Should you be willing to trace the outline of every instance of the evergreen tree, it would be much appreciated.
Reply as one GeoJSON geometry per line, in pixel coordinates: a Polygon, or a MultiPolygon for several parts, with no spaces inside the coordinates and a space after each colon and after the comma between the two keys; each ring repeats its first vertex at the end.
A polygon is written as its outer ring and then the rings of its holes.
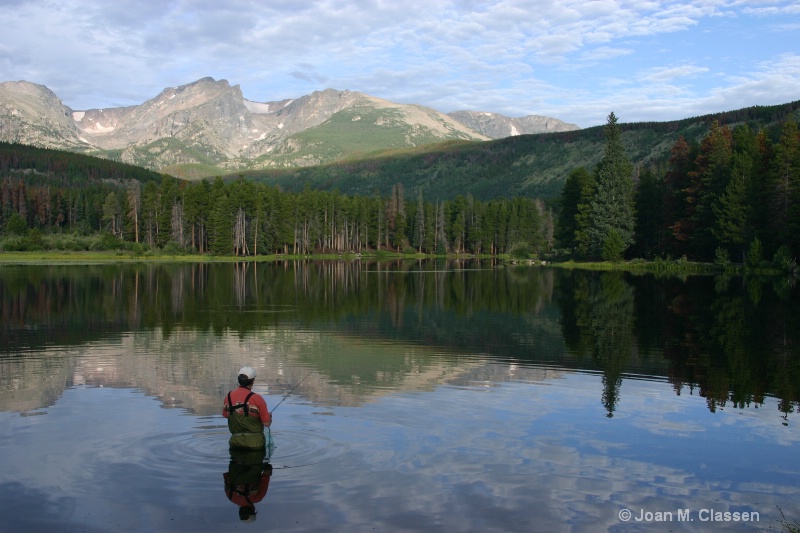
{"type": "Polygon", "coordinates": [[[616,115],[612,112],[608,117],[604,132],[606,142],[603,156],[595,169],[594,175],[595,181],[594,195],[590,203],[589,222],[584,240],[589,257],[600,258],[605,240],[614,232],[626,249],[634,242],[635,219],[634,194],[632,175],[633,166],[625,154],[616,115]]]}
{"type": "Polygon", "coordinates": [[[775,146],[772,168],[772,188],[773,227],[781,243],[789,245],[794,254],[800,253],[800,134],[797,123],[790,119],[784,124],[780,140],[775,146]]]}
{"type": "Polygon", "coordinates": [[[560,247],[573,249],[577,247],[576,235],[579,231],[580,205],[588,206],[593,189],[593,177],[585,167],[579,167],[571,171],[566,180],[560,199],[560,210],[556,235],[556,239],[560,247]]]}
{"type": "Polygon", "coordinates": [[[774,251],[778,250],[777,238],[771,226],[772,211],[771,204],[771,184],[769,168],[772,157],[773,147],[770,139],[766,131],[762,129],[756,136],[757,154],[755,155],[753,172],[748,193],[749,202],[751,206],[751,223],[756,236],[763,242],[768,249],[774,251]]]}
{"type": "Polygon", "coordinates": [[[638,256],[649,258],[656,256],[663,247],[663,229],[664,225],[662,208],[664,195],[662,184],[658,179],[655,172],[650,166],[641,171],[636,192],[636,252],[638,256]]]}
{"type": "Polygon", "coordinates": [[[137,181],[133,181],[126,189],[124,193],[123,211],[124,213],[124,238],[129,241],[137,243],[140,241],[139,234],[140,228],[141,206],[141,183],[137,181]]]}
{"type": "Polygon", "coordinates": [[[159,190],[158,199],[158,222],[157,224],[158,232],[156,236],[156,242],[159,246],[163,246],[171,240],[175,240],[173,229],[178,229],[174,223],[173,216],[175,212],[174,208],[178,201],[179,193],[176,179],[166,176],[162,180],[159,190]]]}
{"type": "Polygon", "coordinates": [[[433,253],[435,250],[437,242],[437,235],[436,231],[437,227],[436,212],[436,208],[434,203],[428,202],[425,206],[425,218],[424,216],[425,227],[423,239],[423,248],[426,253],[433,253]]]}
{"type": "Polygon", "coordinates": [[[730,174],[730,165],[732,154],[732,136],[730,130],[725,126],[720,126],[718,122],[714,121],[709,132],[701,143],[698,155],[695,162],[695,170],[690,172],[691,186],[691,193],[686,201],[695,203],[695,209],[692,218],[695,229],[690,246],[696,258],[712,259],[717,245],[713,232],[715,224],[715,211],[713,206],[719,201],[726,187],[730,174]]]}
{"type": "Polygon", "coordinates": [[[155,182],[151,181],[145,184],[142,196],[142,215],[145,238],[145,242],[150,246],[155,245],[158,232],[158,188],[155,182]]]}
{"type": "Polygon", "coordinates": [[[208,219],[209,195],[211,187],[208,181],[204,179],[200,182],[188,184],[184,191],[184,213],[190,234],[187,245],[200,253],[205,252],[206,229],[206,224],[208,219]]]}
{"type": "Polygon", "coordinates": [[[111,235],[118,236],[121,228],[119,223],[121,210],[117,195],[113,192],[109,192],[106,197],[103,206],[103,221],[105,224],[105,229],[109,231],[111,235]]]}
{"type": "Polygon", "coordinates": [[[472,196],[468,194],[468,200],[470,215],[467,232],[468,249],[473,253],[478,254],[483,253],[483,248],[485,241],[485,212],[483,202],[476,202],[472,196]]]}
{"type": "Polygon", "coordinates": [[[413,239],[412,244],[417,249],[418,253],[422,253],[425,240],[425,207],[423,197],[422,189],[419,189],[418,196],[413,233],[413,239]]]}
{"type": "Polygon", "coordinates": [[[689,243],[694,233],[694,224],[691,219],[694,212],[694,203],[686,200],[691,193],[690,173],[694,168],[694,160],[696,155],[683,136],[680,136],[672,148],[666,173],[664,177],[664,195],[663,202],[664,224],[667,235],[664,251],[676,257],[687,255],[689,243]]]}
{"type": "Polygon", "coordinates": [[[396,205],[395,210],[395,222],[393,240],[393,245],[398,251],[402,251],[406,244],[407,240],[406,232],[407,230],[407,222],[404,195],[404,189],[402,183],[400,183],[395,186],[396,191],[395,198],[396,205]]]}
{"type": "Polygon", "coordinates": [[[209,251],[214,254],[219,255],[227,255],[232,253],[233,249],[233,217],[226,187],[219,176],[213,183],[211,189],[210,201],[209,234],[209,251]]]}
{"type": "Polygon", "coordinates": [[[752,160],[744,153],[736,153],[733,157],[730,178],[722,195],[718,202],[712,205],[715,217],[712,233],[720,245],[729,252],[738,256],[744,261],[745,245],[749,240],[752,233],[749,226],[750,214],[750,206],[747,193],[750,186],[750,177],[752,170],[752,160]]]}

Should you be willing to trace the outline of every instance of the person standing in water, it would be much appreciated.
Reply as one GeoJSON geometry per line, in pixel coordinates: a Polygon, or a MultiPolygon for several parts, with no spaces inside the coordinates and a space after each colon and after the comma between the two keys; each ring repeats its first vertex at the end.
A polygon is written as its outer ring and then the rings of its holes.
{"type": "Polygon", "coordinates": [[[255,370],[248,365],[239,369],[238,380],[239,387],[228,393],[225,398],[223,408],[223,416],[228,420],[228,427],[231,434],[229,442],[231,449],[265,450],[267,444],[264,433],[264,427],[271,427],[272,417],[262,396],[252,391],[253,384],[256,376],[255,370]]]}
{"type": "Polygon", "coordinates": [[[251,522],[256,519],[255,503],[261,502],[267,492],[272,471],[267,451],[271,454],[273,443],[264,434],[264,428],[271,427],[272,417],[262,396],[252,391],[256,373],[252,367],[246,366],[238,371],[238,387],[226,395],[223,406],[223,415],[227,420],[230,433],[230,461],[228,471],[224,475],[225,491],[229,500],[239,506],[239,520],[251,522]]]}

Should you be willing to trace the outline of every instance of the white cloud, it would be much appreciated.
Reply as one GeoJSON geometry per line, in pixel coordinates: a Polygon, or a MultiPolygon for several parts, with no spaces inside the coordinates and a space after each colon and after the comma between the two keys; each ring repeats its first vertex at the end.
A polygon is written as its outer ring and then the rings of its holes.
{"type": "Polygon", "coordinates": [[[691,65],[686,65],[677,67],[659,67],[651,69],[639,75],[640,81],[655,82],[663,82],[681,78],[689,77],[709,72],[710,69],[703,67],[699,67],[691,65]]]}
{"type": "Polygon", "coordinates": [[[617,48],[604,46],[587,51],[581,55],[581,59],[585,61],[600,61],[608,59],[633,54],[634,50],[627,48],[617,48]]]}
{"type": "MultiPolygon", "coordinates": [[[[547,114],[585,126],[603,122],[612,104],[641,105],[631,113],[646,119],[691,108],[705,112],[704,105],[738,101],[747,95],[768,97],[770,83],[781,80],[785,86],[772,88],[773,96],[798,95],[797,73],[768,72],[767,63],[783,63],[795,49],[785,33],[798,28],[800,12],[796,2],[716,0],[665,3],[645,0],[550,1],[546,0],[500,0],[473,2],[408,0],[403,2],[316,0],[310,2],[238,0],[229,2],[170,0],[159,2],[76,0],[53,3],[46,0],[0,3],[4,36],[0,51],[0,81],[24,79],[49,86],[73,109],[137,104],[172,86],[209,76],[240,84],[247,98],[264,100],[294,97],[328,87],[361,91],[380,97],[438,107],[484,110],[514,115],[547,114]],[[763,45],[764,58],[741,58],[734,68],[721,69],[716,63],[735,56],[743,27],[763,45]],[[608,93],[609,81],[616,78],[629,80],[625,94],[608,93]],[[675,56],[678,42],[696,41],[699,46],[675,56]]],[[[743,104],[775,103],[773,99],[743,104]]]]}

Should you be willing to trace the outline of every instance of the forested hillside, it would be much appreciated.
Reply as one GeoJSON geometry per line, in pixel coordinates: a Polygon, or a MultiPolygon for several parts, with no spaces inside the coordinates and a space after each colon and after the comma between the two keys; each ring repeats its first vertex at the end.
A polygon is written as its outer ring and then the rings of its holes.
{"type": "Polygon", "coordinates": [[[251,175],[188,182],[96,158],[17,145],[0,145],[0,250],[126,248],[139,252],[151,249],[244,256],[387,250],[436,254],[510,254],[520,257],[595,259],[676,258],[760,267],[768,262],[794,272],[800,241],[800,139],[795,118],[800,102],[767,108],[754,108],[698,119],[656,124],[620,124],[612,112],[605,127],[573,132],[519,137],[487,143],[450,144],[435,152],[423,151],[298,171],[291,174],[251,175]],[[568,176],[536,184],[527,172],[536,165],[541,170],[558,166],[568,176]],[[336,190],[343,183],[353,187],[336,190]]]}
{"type": "Polygon", "coordinates": [[[635,170],[622,147],[620,129],[612,112],[605,128],[606,144],[602,159],[592,170],[580,166],[571,172],[561,196],[557,241],[566,253],[577,258],[615,260],[633,257],[681,257],[727,265],[732,261],[758,268],[768,259],[786,270],[796,271],[796,256],[800,251],[800,135],[797,122],[792,118],[782,123],[777,141],[773,141],[766,129],[754,131],[745,122],[732,128],[715,121],[699,144],[690,144],[681,135],[672,147],[666,166],[649,166],[635,170]]]}
{"type": "Polygon", "coordinates": [[[0,144],[0,229],[3,237],[0,249],[10,251],[50,248],[70,250],[128,248],[137,251],[156,248],[197,253],[249,256],[279,253],[307,254],[314,252],[359,252],[379,249],[433,253],[505,253],[516,250],[522,256],[548,245],[553,233],[552,215],[542,202],[531,198],[503,199],[481,202],[464,195],[450,201],[430,202],[421,197],[406,199],[402,185],[395,185],[388,196],[346,196],[339,193],[307,189],[296,193],[242,179],[187,182],[110,161],[58,151],[0,144]]]}
{"type": "Polygon", "coordinates": [[[143,168],[90,156],[17,144],[0,143],[0,231],[6,235],[20,235],[33,228],[36,243],[41,241],[40,233],[69,232],[84,234],[99,232],[103,227],[103,204],[111,194],[121,202],[136,201],[136,192],[146,183],[160,183],[161,175],[143,168]]]}
{"type": "MultiPolygon", "coordinates": [[[[244,172],[245,177],[257,182],[280,185],[283,190],[300,191],[305,187],[351,194],[369,195],[374,194],[389,195],[393,186],[399,183],[413,197],[421,190],[425,197],[434,201],[451,199],[460,194],[469,194],[480,200],[521,196],[550,200],[558,197],[570,172],[577,167],[594,168],[602,156],[604,141],[603,126],[576,131],[517,136],[488,142],[451,142],[314,167],[244,172]]],[[[715,121],[731,128],[745,123],[754,131],[765,129],[767,136],[777,142],[782,122],[791,116],[800,119],[800,100],[779,106],[759,106],[670,122],[634,123],[619,123],[621,139],[627,155],[635,166],[664,165],[670,156],[670,149],[681,135],[690,144],[698,144],[715,121]]]]}

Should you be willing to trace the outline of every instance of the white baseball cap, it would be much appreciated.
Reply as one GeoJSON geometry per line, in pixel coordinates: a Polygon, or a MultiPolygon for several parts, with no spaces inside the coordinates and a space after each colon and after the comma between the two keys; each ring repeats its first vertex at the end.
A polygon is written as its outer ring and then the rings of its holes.
{"type": "Polygon", "coordinates": [[[248,366],[245,366],[240,369],[238,374],[240,375],[244,375],[249,379],[254,379],[256,376],[256,372],[252,367],[248,366]]]}

